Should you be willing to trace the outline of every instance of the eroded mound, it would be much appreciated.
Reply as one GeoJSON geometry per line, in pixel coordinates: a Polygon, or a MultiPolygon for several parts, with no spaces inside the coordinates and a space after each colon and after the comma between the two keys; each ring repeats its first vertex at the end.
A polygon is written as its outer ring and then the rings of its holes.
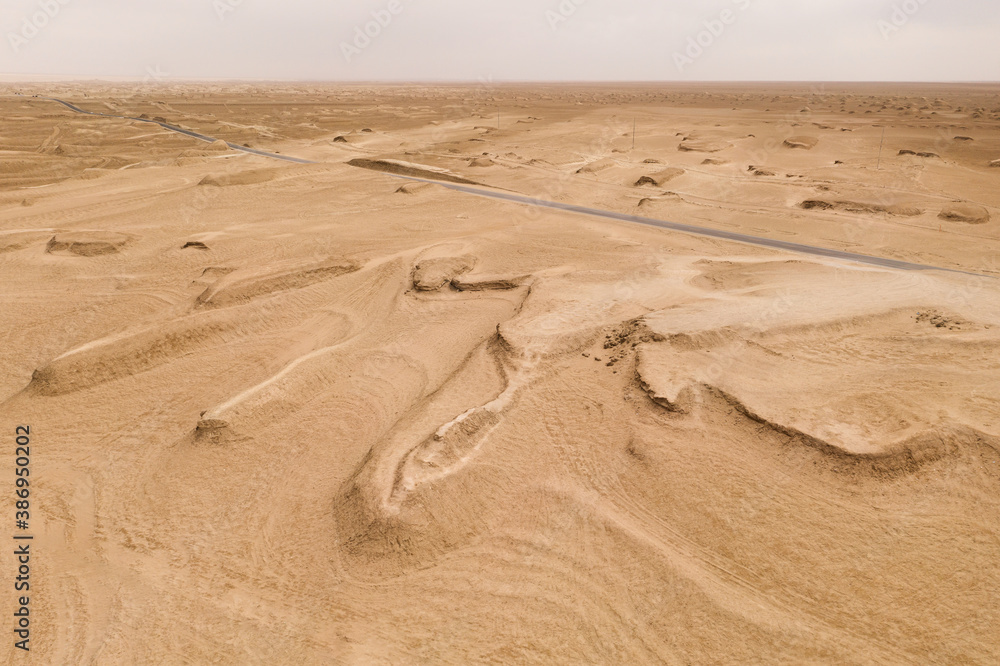
{"type": "Polygon", "coordinates": [[[428,183],[421,183],[415,182],[413,183],[409,183],[401,186],[394,192],[402,194],[414,195],[427,190],[433,186],[428,183]]]}
{"type": "MultiPolygon", "coordinates": [[[[723,305],[709,305],[709,310],[717,310],[719,329],[678,333],[676,327],[685,320],[679,311],[652,321],[650,327],[664,332],[668,344],[646,344],[639,349],[637,383],[653,402],[671,411],[687,411],[688,404],[709,410],[708,397],[719,401],[720,411],[733,410],[773,431],[828,455],[832,464],[847,462],[857,471],[885,474],[907,473],[954,453],[960,445],[974,446],[992,419],[987,401],[975,410],[967,404],[957,410],[943,396],[975,388],[993,394],[999,388],[980,356],[991,343],[976,332],[984,329],[954,315],[924,308],[934,317],[916,317],[907,309],[754,333],[753,325],[740,331],[724,326],[727,314],[723,305]],[[950,352],[954,365],[935,374],[933,391],[912,379],[936,359],[950,352]],[[876,382],[870,381],[870,358],[894,359],[892,369],[883,371],[876,382]],[[957,354],[953,336],[968,336],[957,354]]],[[[764,314],[766,321],[785,321],[787,314],[764,314]]]]}
{"type": "Polygon", "coordinates": [[[636,381],[652,402],[672,412],[684,411],[682,404],[691,384],[689,377],[681,369],[670,363],[667,357],[661,354],[649,353],[650,346],[643,346],[638,349],[636,360],[636,381]]]}
{"type": "Polygon", "coordinates": [[[355,158],[346,163],[351,166],[400,175],[409,176],[462,184],[479,185],[481,184],[452,174],[443,169],[438,169],[431,167],[392,160],[355,158]]]}
{"type": "Polygon", "coordinates": [[[684,169],[674,168],[669,168],[650,175],[645,175],[641,177],[635,182],[635,186],[643,186],[647,185],[659,187],[673,179],[679,177],[685,173],[684,169]]]}
{"type": "Polygon", "coordinates": [[[258,184],[272,181],[276,176],[275,170],[269,169],[262,169],[235,173],[231,173],[205,176],[198,184],[204,186],[226,187],[258,184]]]}
{"type": "MultiPolygon", "coordinates": [[[[99,340],[64,354],[34,372],[29,386],[31,390],[43,395],[61,395],[141,372],[175,359],[213,341],[218,342],[237,329],[253,330],[260,328],[238,318],[218,313],[200,313],[151,328],[99,340]]],[[[252,322],[260,323],[259,318],[252,322]]]]}
{"type": "Polygon", "coordinates": [[[612,167],[616,166],[617,163],[611,159],[601,159],[585,165],[576,171],[577,174],[595,174],[612,167]]]}
{"type": "Polygon", "coordinates": [[[711,153],[720,152],[732,147],[732,143],[718,140],[684,138],[678,147],[678,150],[684,152],[698,152],[711,153]]]}
{"type": "Polygon", "coordinates": [[[651,207],[663,202],[678,202],[683,201],[683,198],[675,192],[671,191],[662,191],[659,195],[653,196],[647,196],[640,199],[637,205],[640,208],[644,208],[651,207]]]}
{"type": "Polygon", "coordinates": [[[983,224],[989,222],[991,218],[990,213],[985,207],[973,204],[955,203],[947,206],[942,210],[938,217],[944,220],[962,222],[970,224],[983,224]]]}
{"type": "Polygon", "coordinates": [[[923,152],[904,149],[899,151],[898,155],[903,156],[913,156],[925,158],[938,158],[941,156],[936,153],[930,152],[923,152]]]}
{"type": "Polygon", "coordinates": [[[475,257],[469,256],[437,258],[423,260],[414,267],[412,281],[415,289],[419,291],[437,291],[449,284],[455,278],[470,271],[475,267],[476,261],[475,257]]]}
{"type": "Polygon", "coordinates": [[[530,280],[530,275],[513,276],[483,275],[476,275],[460,276],[454,277],[451,281],[452,287],[459,291],[471,292],[478,291],[498,291],[516,289],[526,284],[530,280]]]}
{"type": "Polygon", "coordinates": [[[36,243],[44,242],[49,236],[49,232],[32,232],[20,232],[0,234],[0,254],[20,250],[28,247],[36,243]]]}
{"type": "Polygon", "coordinates": [[[842,200],[812,199],[801,202],[800,207],[807,210],[833,210],[852,213],[868,214],[872,213],[914,217],[923,214],[922,210],[914,206],[899,204],[884,205],[884,204],[842,200]]]}
{"type": "Polygon", "coordinates": [[[816,146],[819,142],[818,138],[809,136],[793,136],[795,137],[790,137],[783,142],[783,145],[788,148],[809,150],[816,146]]]}
{"type": "Polygon", "coordinates": [[[233,272],[223,277],[214,285],[205,290],[197,299],[200,305],[221,307],[233,305],[278,292],[303,288],[328,279],[358,271],[361,267],[356,263],[344,260],[330,260],[322,262],[295,266],[276,266],[264,271],[257,269],[244,269],[233,272]]]}
{"type": "Polygon", "coordinates": [[[52,254],[70,254],[80,256],[89,257],[119,253],[133,238],[129,235],[121,233],[96,231],[87,231],[85,232],[71,232],[57,234],[50,239],[47,245],[46,252],[52,254]]]}
{"type": "Polygon", "coordinates": [[[744,262],[716,260],[699,260],[692,265],[702,272],[690,280],[690,284],[703,289],[728,291],[749,289],[762,286],[792,272],[804,278],[819,277],[830,279],[835,278],[835,271],[821,264],[801,260],[744,262]]]}
{"type": "Polygon", "coordinates": [[[747,402],[746,397],[740,397],[710,386],[709,392],[720,398],[737,412],[757,423],[804,445],[815,449],[826,456],[834,470],[842,473],[881,476],[892,476],[900,474],[912,474],[927,464],[955,455],[962,447],[967,449],[983,445],[990,446],[984,434],[967,427],[955,426],[942,426],[925,429],[886,445],[879,449],[857,450],[835,435],[831,437],[825,432],[820,436],[788,424],[788,419],[776,418],[761,402],[755,406],[747,402]]]}

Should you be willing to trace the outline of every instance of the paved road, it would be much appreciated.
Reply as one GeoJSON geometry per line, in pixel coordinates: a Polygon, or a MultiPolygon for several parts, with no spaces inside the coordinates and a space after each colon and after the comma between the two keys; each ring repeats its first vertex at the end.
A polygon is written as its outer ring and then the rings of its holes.
{"type": "MultiPolygon", "coordinates": [[[[993,278],[976,273],[859,254],[722,230],[666,221],[541,199],[489,189],[485,189],[434,180],[382,172],[391,177],[439,185],[459,192],[526,205],[553,209],[621,221],[646,225],[689,234],[725,240],[796,253],[835,259],[897,270],[913,271],[934,270],[993,278]]],[[[59,103],[76,112],[90,115],[131,120],[155,124],[165,129],[207,142],[215,142],[214,138],[159,121],[148,119],[86,111],[68,102],[55,98],[39,96],[39,98],[59,103]]],[[[235,150],[294,163],[313,164],[318,162],[263,151],[227,142],[228,146],[235,150]]]]}
{"type": "MultiPolygon", "coordinates": [[[[211,143],[217,140],[208,136],[159,121],[145,118],[122,116],[89,111],[82,109],[71,103],[55,98],[40,96],[37,98],[57,102],[78,113],[109,118],[125,119],[157,125],[165,129],[203,141],[211,143]]],[[[226,142],[231,149],[243,152],[300,164],[313,164],[313,161],[296,158],[259,150],[237,144],[226,142]]]]}
{"type": "Polygon", "coordinates": [[[680,232],[803,254],[837,259],[892,269],[912,271],[921,270],[935,270],[987,277],[981,274],[859,254],[722,230],[666,221],[571,204],[550,201],[509,193],[413,177],[396,176],[418,181],[437,184],[444,187],[469,194],[534,206],[560,210],[621,221],[647,225],[680,232]]]}

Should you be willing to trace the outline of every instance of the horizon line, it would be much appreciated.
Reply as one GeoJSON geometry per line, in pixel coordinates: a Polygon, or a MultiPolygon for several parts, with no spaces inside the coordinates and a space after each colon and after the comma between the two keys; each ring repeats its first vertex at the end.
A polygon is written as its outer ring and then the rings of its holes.
{"type": "Polygon", "coordinates": [[[542,85],[658,85],[749,84],[904,84],[927,85],[1000,85],[1000,80],[958,80],[872,79],[845,80],[827,79],[716,79],[687,80],[667,79],[660,80],[650,79],[466,79],[359,79],[281,78],[207,77],[172,77],[160,80],[149,81],[147,77],[107,75],[25,74],[0,74],[0,84],[23,83],[36,83],[43,79],[45,83],[98,82],[128,82],[143,83],[152,87],[169,85],[173,83],[289,83],[383,85],[517,85],[521,84],[542,85]]]}

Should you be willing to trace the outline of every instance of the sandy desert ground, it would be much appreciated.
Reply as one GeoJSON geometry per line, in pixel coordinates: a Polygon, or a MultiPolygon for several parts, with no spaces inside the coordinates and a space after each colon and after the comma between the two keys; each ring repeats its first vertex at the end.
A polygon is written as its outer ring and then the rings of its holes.
{"type": "MultiPolygon", "coordinates": [[[[0,418],[5,439],[0,509],[8,541],[13,530],[14,427],[28,423],[32,433],[32,663],[47,664],[659,664],[996,664],[1000,652],[1000,85],[363,86],[196,84],[144,86],[77,82],[0,86],[0,418]],[[946,270],[898,271],[499,201],[389,174],[418,174],[556,201],[928,265],[946,270]],[[81,115],[33,95],[56,96],[89,110],[165,121],[223,140],[212,145],[143,122],[81,115]],[[233,150],[224,141],[314,161],[297,165],[233,150]]],[[[10,625],[15,599],[5,582],[0,611],[10,625]]],[[[16,569],[12,548],[2,549],[3,581],[16,569]]],[[[0,661],[27,664],[8,639],[0,661]]]]}

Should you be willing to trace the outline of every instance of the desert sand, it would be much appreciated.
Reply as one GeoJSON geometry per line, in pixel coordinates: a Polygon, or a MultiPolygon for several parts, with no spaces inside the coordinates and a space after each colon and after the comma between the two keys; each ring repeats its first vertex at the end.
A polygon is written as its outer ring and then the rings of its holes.
{"type": "MultiPolygon", "coordinates": [[[[1000,91],[996,85],[811,85],[482,86],[54,83],[0,85],[0,410],[5,438],[3,517],[13,518],[14,426],[30,424],[32,435],[32,664],[806,663],[843,664],[996,664],[1000,656],[1000,173],[1000,91]],[[942,270],[894,270],[484,198],[405,175],[932,266],[942,270]],[[32,95],[54,96],[93,111],[163,121],[219,140],[207,143],[138,121],[85,116],[32,95]],[[298,165],[234,150],[226,142],[316,162],[298,165]]],[[[4,581],[16,567],[11,547],[0,558],[4,581]]],[[[11,622],[15,598],[3,594],[0,611],[11,622]]],[[[7,641],[0,662],[24,660],[7,641]]]]}

